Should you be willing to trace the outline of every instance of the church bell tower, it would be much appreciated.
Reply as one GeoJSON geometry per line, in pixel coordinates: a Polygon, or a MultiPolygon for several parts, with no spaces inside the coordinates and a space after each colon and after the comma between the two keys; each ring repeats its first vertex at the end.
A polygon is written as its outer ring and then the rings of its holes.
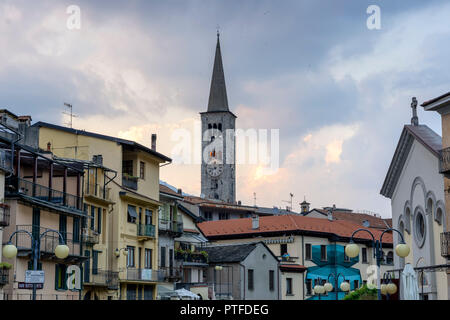
{"type": "Polygon", "coordinates": [[[201,117],[202,131],[202,154],[201,177],[201,191],[204,197],[208,199],[212,199],[221,200],[228,203],[235,203],[236,194],[235,181],[235,124],[236,116],[229,110],[220,45],[220,36],[217,32],[217,42],[209,98],[207,111],[200,113],[201,117]]]}

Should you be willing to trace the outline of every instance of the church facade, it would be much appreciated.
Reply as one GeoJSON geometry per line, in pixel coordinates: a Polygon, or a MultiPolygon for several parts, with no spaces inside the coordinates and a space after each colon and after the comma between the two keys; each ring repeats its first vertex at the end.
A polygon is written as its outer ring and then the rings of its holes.
{"type": "Polygon", "coordinates": [[[218,200],[233,204],[236,202],[235,163],[235,121],[237,117],[229,110],[220,45],[219,34],[217,34],[217,42],[207,112],[201,112],[202,136],[201,192],[203,197],[207,199],[218,200]]]}

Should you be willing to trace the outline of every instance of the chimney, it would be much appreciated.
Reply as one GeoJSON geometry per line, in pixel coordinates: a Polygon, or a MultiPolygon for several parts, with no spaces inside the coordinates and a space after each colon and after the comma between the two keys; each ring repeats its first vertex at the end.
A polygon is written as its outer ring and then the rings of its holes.
{"type": "Polygon", "coordinates": [[[259,229],[259,216],[255,214],[255,215],[252,216],[252,229],[255,230],[259,229]]]}
{"type": "Polygon", "coordinates": [[[51,152],[51,142],[48,142],[47,145],[47,151],[50,152],[51,152]]]}
{"type": "Polygon", "coordinates": [[[178,194],[182,195],[182,190],[180,187],[177,191],[178,194]]]}
{"type": "Polygon", "coordinates": [[[412,100],[411,105],[413,116],[411,119],[411,124],[414,126],[418,126],[419,122],[417,114],[417,101],[416,97],[413,97],[412,100]]]}
{"type": "Polygon", "coordinates": [[[335,205],[333,205],[333,209],[330,209],[328,212],[327,217],[329,221],[333,221],[333,210],[335,209],[335,205]]]}
{"type": "Polygon", "coordinates": [[[157,134],[152,134],[151,137],[151,149],[155,151],[156,151],[156,146],[157,134]]]}

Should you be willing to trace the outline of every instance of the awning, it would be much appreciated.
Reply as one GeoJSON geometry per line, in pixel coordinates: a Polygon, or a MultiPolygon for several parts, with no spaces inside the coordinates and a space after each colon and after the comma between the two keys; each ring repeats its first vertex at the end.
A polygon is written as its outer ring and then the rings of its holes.
{"type": "Polygon", "coordinates": [[[186,233],[179,237],[174,239],[174,241],[182,242],[195,243],[203,243],[207,242],[207,239],[202,236],[203,235],[193,234],[186,234],[186,233]]]}
{"type": "Polygon", "coordinates": [[[136,209],[134,206],[130,206],[129,204],[128,209],[128,215],[137,219],[138,218],[137,214],[136,209]]]}

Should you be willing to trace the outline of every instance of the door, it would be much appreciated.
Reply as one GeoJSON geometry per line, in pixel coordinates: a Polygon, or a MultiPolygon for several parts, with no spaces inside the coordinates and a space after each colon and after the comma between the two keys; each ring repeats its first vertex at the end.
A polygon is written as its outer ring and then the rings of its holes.
{"type": "Polygon", "coordinates": [[[173,276],[173,261],[174,263],[173,259],[174,251],[173,249],[169,249],[169,268],[170,276],[173,276]]]}
{"type": "Polygon", "coordinates": [[[127,287],[127,300],[136,300],[136,285],[134,284],[128,284],[127,287]]]}
{"type": "Polygon", "coordinates": [[[153,300],[153,287],[151,286],[146,285],[145,287],[144,285],[144,300],[153,300]]]}

